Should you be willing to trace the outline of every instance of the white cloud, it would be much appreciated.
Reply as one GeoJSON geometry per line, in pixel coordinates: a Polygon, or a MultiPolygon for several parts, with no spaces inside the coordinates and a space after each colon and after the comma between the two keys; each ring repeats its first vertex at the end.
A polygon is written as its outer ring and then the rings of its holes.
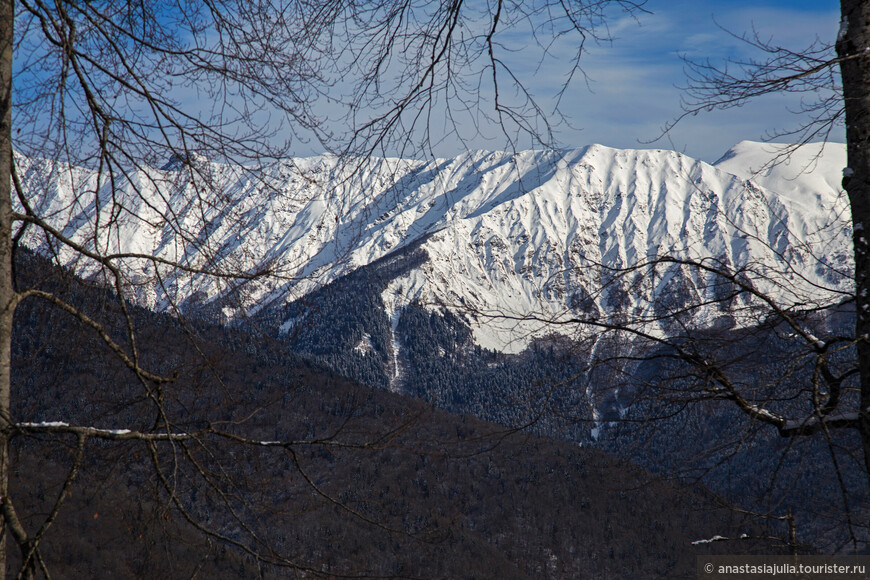
{"type": "MultiPolygon", "coordinates": [[[[584,70],[591,78],[591,91],[579,85],[570,116],[583,131],[564,131],[560,136],[569,146],[595,142],[620,147],[638,147],[660,135],[662,126],[680,114],[681,87],[686,83],[682,55],[696,59],[745,58],[752,55],[749,46],[736,36],[755,30],[762,38],[799,50],[817,38],[834,38],[838,22],[836,9],[823,9],[816,5],[810,10],[764,6],[743,6],[738,2],[674,2],[647,6],[658,12],[641,18],[640,23],[626,18],[620,19],[612,29],[617,38],[612,45],[591,49],[583,63],[584,70]]],[[[789,111],[799,109],[795,95],[773,95],[732,110],[704,114],[684,119],[669,136],[674,146],[702,159],[713,161],[733,144],[744,139],[762,139],[774,131],[797,127],[802,120],[789,111]]],[[[667,140],[655,146],[671,146],[667,140]]]]}
{"type": "MultiPolygon", "coordinates": [[[[801,121],[788,111],[797,105],[793,97],[769,97],[733,110],[704,114],[684,119],[665,140],[651,145],[643,144],[661,135],[661,128],[680,114],[681,87],[687,82],[681,55],[696,59],[744,58],[751,56],[748,45],[739,39],[740,34],[754,30],[765,39],[773,39],[791,48],[801,48],[817,38],[833,39],[838,25],[837,3],[832,0],[795,1],[777,0],[651,0],[645,7],[654,13],[639,14],[637,18],[616,14],[607,24],[614,42],[588,43],[580,64],[590,83],[579,73],[560,103],[569,120],[569,124],[554,123],[561,146],[573,147],[595,142],[618,147],[674,147],[711,162],[738,141],[745,139],[759,140],[772,131],[796,126],[801,121]]],[[[554,102],[551,98],[566,81],[566,70],[576,50],[576,39],[566,36],[549,46],[549,54],[542,62],[534,38],[515,32],[503,39],[506,47],[500,55],[548,111],[554,102]]],[[[435,135],[447,122],[431,126],[436,155],[451,156],[468,147],[490,149],[507,147],[498,128],[487,124],[485,114],[492,114],[491,103],[480,101],[481,111],[459,113],[466,128],[477,129],[486,137],[472,137],[464,143],[454,136],[435,135]]],[[[484,98],[489,96],[488,74],[470,78],[472,86],[480,80],[484,98]]],[[[501,97],[509,99],[511,91],[505,90],[501,97]]]]}

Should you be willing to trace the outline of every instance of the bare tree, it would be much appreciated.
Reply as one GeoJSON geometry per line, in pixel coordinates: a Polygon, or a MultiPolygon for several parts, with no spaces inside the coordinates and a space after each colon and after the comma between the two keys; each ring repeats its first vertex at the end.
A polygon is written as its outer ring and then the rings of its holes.
{"type": "MultiPolygon", "coordinates": [[[[687,60],[688,78],[682,118],[707,111],[741,106],[753,98],[776,93],[801,94],[801,126],[776,132],[771,136],[792,138],[795,147],[780,147],[773,164],[789,160],[797,147],[834,136],[845,123],[848,160],[841,183],[848,196],[854,252],[854,271],[826,261],[823,248],[814,248],[819,268],[837,279],[852,278],[854,289],[844,293],[838,284],[820,285],[795,276],[796,270],[775,271],[762,264],[748,264],[737,271],[725,260],[663,254],[610,274],[611,284],[647,283],[683,270],[703,282],[703,294],[663,304],[650,316],[575,317],[565,323],[578,324],[596,337],[624,338],[634,346],[626,351],[605,353],[594,363],[628,376],[615,381],[633,386],[637,414],[625,419],[639,422],[670,417],[692,410],[733,406],[745,420],[744,430],[726,445],[724,433],[717,436],[715,451],[723,462],[748,446],[756,433],[775,432],[788,442],[773,474],[778,475],[787,453],[808,438],[819,442],[836,488],[823,491],[827,513],[815,514],[835,522],[842,533],[827,548],[863,550],[867,540],[866,510],[862,508],[870,482],[870,287],[870,259],[866,233],[870,227],[870,150],[870,59],[866,50],[870,37],[870,1],[842,0],[840,29],[835,42],[818,41],[801,51],[784,48],[753,33],[738,37],[762,54],[762,58],[726,62],[687,60]],[[741,321],[737,328],[714,327],[694,315],[716,305],[741,321]],[[843,326],[854,315],[854,330],[843,326]]],[[[743,231],[742,235],[766,244],[761,232],[743,231]]],[[[792,513],[771,514],[790,521],[794,536],[792,513]]],[[[811,161],[803,170],[812,171],[815,166],[811,161]]],[[[765,482],[762,492],[774,486],[765,482]]],[[[704,470],[716,468],[708,462],[704,470]]]]}
{"type": "MultiPolygon", "coordinates": [[[[798,92],[819,97],[804,101],[804,112],[811,114],[809,121],[796,129],[778,134],[797,136],[799,144],[820,138],[827,139],[832,131],[845,123],[848,164],[844,172],[843,186],[848,195],[853,230],[856,327],[853,337],[818,338],[793,318],[799,305],[780,305],[763,296],[771,311],[792,328],[816,357],[815,379],[819,383],[813,390],[812,412],[806,416],[789,419],[754,407],[724,382],[719,383],[725,391],[721,395],[734,401],[740,409],[754,419],[774,426],[785,436],[813,435],[831,429],[853,429],[861,436],[866,473],[870,479],[870,362],[867,340],[868,332],[868,247],[864,232],[868,226],[868,153],[866,144],[870,130],[870,92],[867,87],[870,63],[863,49],[870,33],[866,19],[870,12],[870,2],[844,0],[841,4],[841,22],[836,44],[815,43],[803,51],[794,51],[760,40],[756,35],[745,39],[768,56],[765,60],[731,63],[731,67],[719,68],[709,63],[690,63],[690,81],[686,105],[687,115],[710,109],[738,106],[755,97],[777,92],[798,92]],[[846,344],[855,344],[857,368],[835,373],[828,365],[832,352],[846,344]],[[859,397],[846,397],[844,381],[857,373],[859,397]]],[[[733,276],[706,265],[718,277],[738,283],[733,276]]],[[[743,284],[742,291],[753,292],[753,287],[743,284]]]]}
{"type": "MultiPolygon", "coordinates": [[[[481,115],[496,124],[512,144],[521,133],[548,144],[552,138],[545,109],[510,66],[511,48],[503,44],[504,33],[519,26],[531,30],[544,54],[554,40],[570,33],[576,40],[575,60],[568,65],[569,79],[576,72],[586,41],[607,38],[606,18],[611,8],[635,12],[641,4],[622,0],[586,2],[525,2],[500,0],[474,7],[457,0],[435,2],[387,1],[377,3],[248,1],[103,2],[3,0],[0,18],[0,265],[0,529],[0,571],[6,572],[6,531],[21,551],[21,578],[49,572],[39,548],[94,441],[144,444],[165,499],[194,529],[274,565],[301,566],[297,560],[228,537],[198,521],[178,494],[173,476],[182,462],[226,500],[210,472],[190,449],[231,444],[290,453],[304,477],[293,450],[305,445],[369,446],[387,441],[397,426],[388,426],[365,441],[348,442],[335,436],[310,440],[271,440],[211,424],[195,427],[185,424],[167,407],[166,391],[181,379],[148,368],[141,351],[132,304],[128,299],[132,281],[164,287],[165,309],[181,314],[171,286],[188,274],[206,274],[218,282],[216,293],[238,282],[291,274],[281,263],[251,268],[250,248],[240,248],[234,269],[218,268],[212,259],[227,248],[209,248],[206,232],[215,215],[232,216],[232,204],[209,194],[219,179],[203,159],[243,162],[249,179],[257,180],[261,169],[288,152],[291,139],[312,139],[351,154],[429,146],[435,138],[433,115],[446,113],[448,131],[463,127],[456,114],[481,115]],[[12,415],[10,359],[14,312],[23,300],[40,301],[69,315],[97,338],[133,376],[150,411],[149,427],[111,426],[25,421],[12,415]],[[71,465],[55,504],[37,528],[28,530],[16,508],[15,490],[9,489],[10,443],[15,438],[35,441],[47,435],[74,442],[71,465]],[[36,286],[23,286],[15,268],[16,249],[35,239],[62,265],[77,264],[78,271],[109,286],[118,300],[122,333],[56,293],[36,286]],[[46,207],[23,185],[20,164],[38,156],[69,178],[72,194],[65,207],[46,207]],[[119,225],[130,222],[169,224],[195,253],[180,247],[170,258],[129,247],[118,237],[119,225]],[[333,133],[319,104],[326,99],[345,107],[349,139],[333,133]],[[171,183],[149,168],[172,158],[184,168],[184,183],[171,183]],[[90,220],[87,236],[69,237],[57,215],[80,215],[90,220]],[[89,169],[89,179],[76,180],[78,166],[89,169]]],[[[315,492],[330,497],[310,481],[315,492]]]]}

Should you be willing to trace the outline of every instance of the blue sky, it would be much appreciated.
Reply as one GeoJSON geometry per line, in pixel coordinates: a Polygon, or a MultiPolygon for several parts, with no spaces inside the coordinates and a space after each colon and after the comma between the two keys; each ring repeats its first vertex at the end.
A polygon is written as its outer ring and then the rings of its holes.
{"type": "MultiPolygon", "coordinates": [[[[760,36],[797,51],[816,40],[833,41],[839,25],[839,3],[834,0],[648,0],[644,7],[650,12],[630,16],[615,10],[607,19],[611,42],[588,43],[580,64],[586,76],[577,75],[560,102],[567,123],[551,117],[557,146],[570,148],[596,143],[619,148],[673,148],[705,161],[714,161],[740,140],[762,140],[772,132],[799,126],[802,120],[791,112],[800,105],[794,96],[768,96],[739,108],[686,118],[661,140],[662,128],[680,114],[681,87],[686,81],[681,55],[720,62],[726,58],[752,58],[747,45],[727,32],[738,34],[755,29],[760,36]]],[[[473,89],[483,87],[481,100],[471,99],[454,126],[449,126],[445,115],[432,115],[425,124],[432,132],[429,151],[411,147],[402,152],[392,145],[380,153],[452,157],[467,149],[522,149],[537,145],[525,139],[510,145],[494,124],[487,125],[485,116],[492,113],[491,102],[486,100],[491,71],[477,69],[460,81],[473,89]],[[458,127],[467,140],[461,141],[452,130],[458,127]]],[[[566,80],[566,67],[576,48],[576,36],[566,37],[549,48],[551,57],[542,61],[531,37],[520,30],[505,33],[506,49],[500,54],[547,111],[554,105],[550,98],[566,80]]],[[[327,117],[325,126],[340,141],[351,133],[342,122],[342,110],[324,101],[315,105],[327,117]]],[[[172,89],[179,100],[193,111],[203,109],[203,87],[178,86],[172,89]]],[[[321,153],[324,147],[302,131],[292,142],[290,154],[305,155],[321,153]]],[[[486,12],[490,0],[468,0],[467,5],[486,12]]],[[[484,28],[470,31],[479,38],[489,22],[486,16],[479,21],[484,28]]],[[[275,126],[281,142],[289,131],[275,126]]],[[[843,131],[838,128],[832,139],[843,141],[843,131]]],[[[264,113],[263,120],[267,125],[274,120],[264,113]]]]}
{"type": "MultiPolygon", "coordinates": [[[[550,115],[557,146],[571,148],[596,143],[619,148],[671,148],[712,163],[741,140],[766,140],[775,132],[799,127],[803,120],[792,112],[800,108],[799,95],[771,95],[727,111],[715,111],[685,118],[663,138],[661,129],[681,114],[681,89],[687,83],[682,56],[722,64],[727,59],[762,58],[735,35],[756,32],[761,39],[798,51],[818,40],[832,44],[839,26],[839,3],[834,0],[646,0],[647,13],[629,15],[616,10],[606,18],[611,42],[588,43],[580,65],[585,76],[577,74],[562,99],[560,109],[568,121],[550,115]]],[[[498,126],[485,120],[492,112],[490,84],[491,70],[472,69],[461,82],[473,89],[482,87],[480,100],[472,93],[472,106],[452,105],[456,119],[445,116],[443,100],[436,106],[437,112],[425,124],[431,131],[430,150],[411,147],[401,150],[402,142],[377,153],[426,157],[432,154],[443,157],[454,156],[467,149],[522,149],[541,146],[526,138],[509,143],[498,126]]],[[[502,33],[503,49],[499,55],[548,112],[555,102],[551,97],[563,85],[578,37],[569,35],[549,47],[549,57],[543,59],[528,31],[513,29],[502,33]]],[[[489,25],[488,0],[474,0],[468,3],[484,13],[477,35],[489,25]]],[[[317,153],[318,143],[295,141],[294,153],[302,155],[317,153]]],[[[331,116],[327,124],[340,138],[344,127],[340,115],[331,116]]],[[[503,74],[500,89],[503,100],[512,94],[503,74]]],[[[842,142],[845,133],[838,127],[829,138],[842,142]]],[[[544,29],[540,38],[552,38],[544,29]]],[[[485,64],[485,57],[474,66],[485,64]]]]}
{"type": "MultiPolygon", "coordinates": [[[[588,89],[581,83],[575,84],[571,102],[563,102],[575,128],[562,127],[558,137],[563,145],[570,146],[594,143],[623,148],[645,147],[674,148],[706,161],[714,161],[732,145],[742,140],[761,140],[772,131],[796,126],[801,120],[789,111],[797,104],[794,97],[771,96],[739,108],[684,119],[666,139],[652,144],[644,144],[659,135],[661,126],[680,113],[680,87],[686,81],[680,54],[711,59],[752,56],[745,45],[721,29],[739,33],[755,29],[764,37],[790,48],[798,49],[808,45],[817,37],[825,41],[834,40],[839,24],[839,3],[831,0],[720,0],[714,1],[670,0],[650,0],[646,6],[652,13],[640,15],[637,19],[619,18],[611,26],[614,42],[593,47],[586,56],[582,67],[592,80],[588,89]]],[[[842,140],[844,135],[838,130],[833,140],[842,140]]]]}

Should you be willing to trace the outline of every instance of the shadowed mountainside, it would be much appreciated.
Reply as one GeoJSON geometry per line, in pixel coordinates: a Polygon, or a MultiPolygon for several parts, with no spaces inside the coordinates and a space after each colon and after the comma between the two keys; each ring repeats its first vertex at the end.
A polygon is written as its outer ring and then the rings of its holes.
{"type": "MultiPolygon", "coordinates": [[[[206,437],[187,445],[163,446],[153,452],[139,443],[89,442],[80,474],[41,548],[54,577],[188,577],[197,569],[207,577],[284,576],[281,567],[256,561],[230,545],[234,541],[273,562],[281,554],[311,575],[366,574],[394,577],[613,578],[694,578],[694,555],[711,549],[690,542],[715,535],[755,534],[733,514],[717,508],[712,496],[700,489],[678,490],[601,451],[503,429],[467,416],[451,415],[412,399],[360,386],[301,360],[280,343],[257,335],[136,310],[132,313],[143,360],[158,370],[178,374],[163,394],[166,414],[178,432],[221,421],[226,430],[248,437],[298,442],[278,449],[228,444],[206,437]],[[175,506],[155,476],[155,467],[174,482],[175,506]],[[204,536],[195,526],[206,528],[225,538],[204,536]]],[[[62,421],[104,428],[149,430],[155,423],[155,408],[133,376],[112,357],[96,336],[57,310],[31,299],[22,304],[16,318],[13,407],[16,421],[62,421]]],[[[75,442],[67,436],[20,436],[15,437],[12,494],[27,530],[37,528],[59,492],[75,442]]],[[[120,340],[123,330],[112,293],[85,285],[35,256],[23,252],[18,267],[28,284],[49,288],[103,320],[120,340]]]]}

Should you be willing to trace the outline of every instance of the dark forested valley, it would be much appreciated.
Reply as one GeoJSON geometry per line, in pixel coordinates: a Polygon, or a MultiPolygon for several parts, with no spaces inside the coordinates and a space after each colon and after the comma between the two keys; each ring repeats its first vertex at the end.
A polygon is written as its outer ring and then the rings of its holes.
{"type": "MultiPolygon", "coordinates": [[[[503,424],[483,421],[467,413],[488,404],[471,394],[451,395],[456,383],[490,371],[492,384],[519,385],[528,377],[509,364],[493,365],[495,355],[472,350],[461,354],[479,361],[444,385],[444,397],[425,402],[427,386],[404,397],[345,378],[291,351],[292,344],[251,328],[236,329],[134,309],[131,314],[142,362],[176,379],[151,394],[94,333],[67,314],[32,301],[21,304],[15,317],[13,416],[19,424],[59,421],[105,429],[148,431],[168,421],[176,431],[193,433],[213,425],[242,439],[288,442],[276,447],[237,444],[205,434],[187,441],[152,445],[136,441],[87,441],[77,479],[63,487],[77,450],[74,436],[17,433],[13,443],[12,489],[24,527],[39,527],[61,494],[65,500],[42,541],[41,553],[57,577],[249,577],[353,575],[428,578],[667,578],[694,577],[694,553],[708,553],[720,546],[691,542],[719,535],[729,537],[772,535],[758,521],[727,509],[719,496],[702,487],[670,481],[600,449],[504,427],[515,419],[506,409],[503,424]],[[160,396],[163,410],[157,411],[151,397],[160,396]],[[435,408],[433,401],[457,412],[452,414],[435,408]]],[[[50,289],[106,325],[121,343],[126,329],[113,292],[71,277],[42,258],[21,251],[18,274],[37,287],[50,289]]],[[[403,331],[410,334],[424,328],[431,340],[463,344],[461,325],[411,309],[403,331]]],[[[431,385],[451,370],[428,361],[426,348],[408,353],[409,365],[431,385]]],[[[782,550],[778,542],[741,540],[740,550],[782,550]]],[[[552,363],[552,375],[571,371],[552,363]]]]}

